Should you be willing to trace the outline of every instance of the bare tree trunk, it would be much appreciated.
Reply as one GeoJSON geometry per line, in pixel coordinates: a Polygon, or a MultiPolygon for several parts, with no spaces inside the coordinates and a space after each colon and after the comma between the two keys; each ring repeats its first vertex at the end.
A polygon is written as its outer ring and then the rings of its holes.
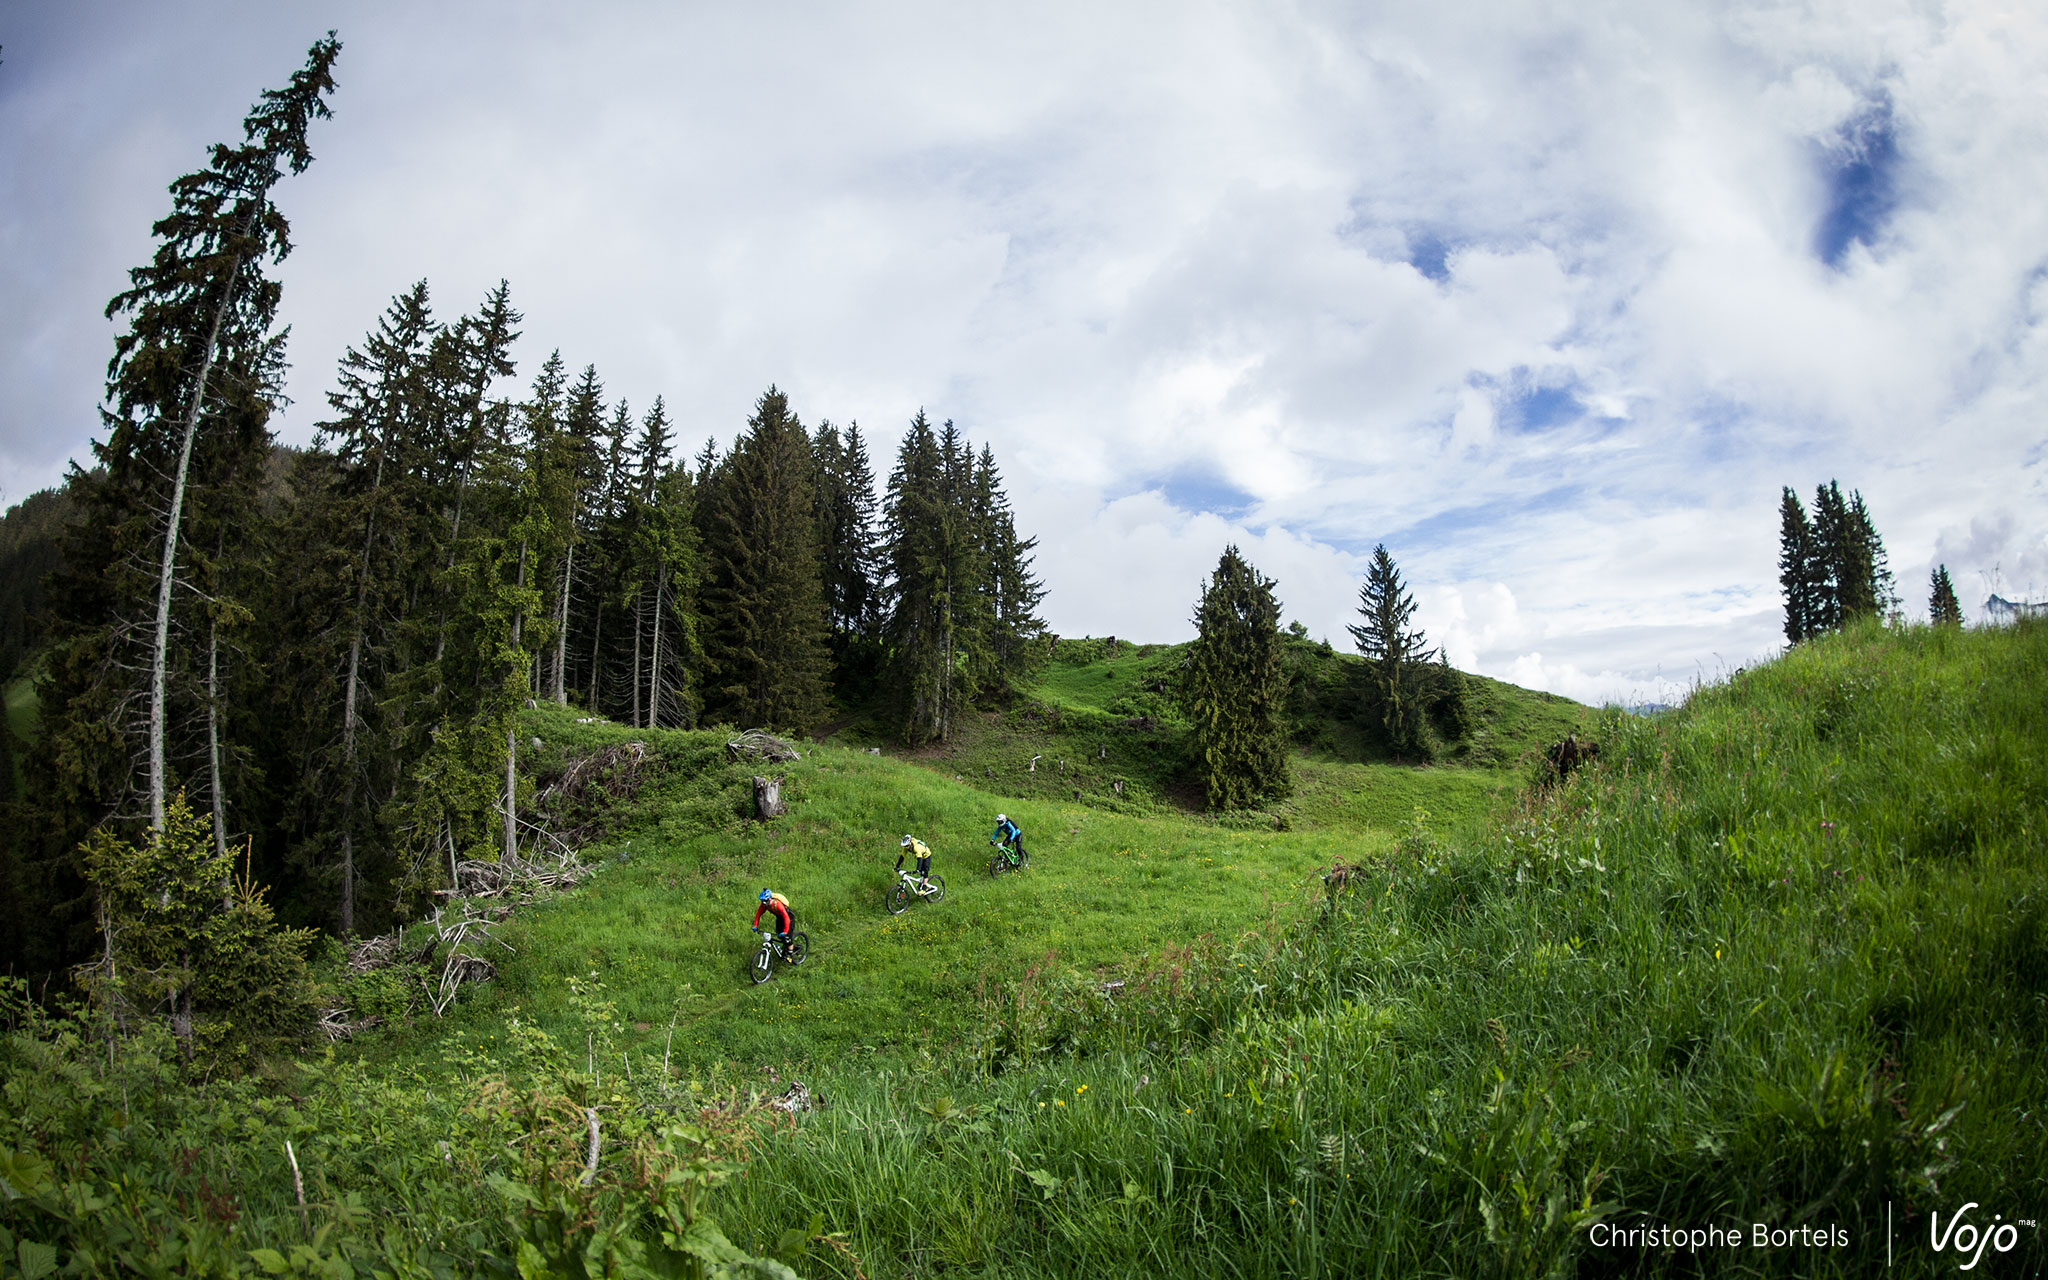
{"type": "Polygon", "coordinates": [[[176,551],[180,535],[182,509],[192,454],[222,325],[233,302],[242,256],[237,254],[228,269],[227,286],[214,312],[199,373],[183,420],[181,441],[160,557],[154,636],[151,654],[151,679],[148,742],[148,779],[152,827],[160,832],[164,827],[167,784],[165,758],[167,661],[176,551]]]}
{"type": "Polygon", "coordinates": [[[641,678],[641,639],[645,628],[644,617],[644,585],[636,593],[633,615],[634,623],[634,638],[631,680],[632,690],[631,722],[634,727],[642,727],[641,678]]]}
{"type": "MultiPolygon", "coordinates": [[[[503,844],[504,856],[508,861],[517,857],[516,782],[517,724],[516,709],[508,721],[506,770],[504,800],[504,831],[503,844]]],[[[523,590],[525,584],[527,545],[523,540],[519,554],[517,584],[523,590]]],[[[513,634],[513,650],[519,650],[523,631],[523,611],[515,615],[513,634]]]]}
{"type": "Polygon", "coordinates": [[[657,590],[654,617],[653,648],[649,674],[649,697],[648,728],[659,728],[659,711],[662,647],[661,626],[665,603],[665,573],[657,577],[657,590]]]}
{"type": "Polygon", "coordinates": [[[567,627],[570,611],[570,598],[573,581],[575,544],[572,539],[567,549],[561,581],[553,678],[554,682],[553,697],[558,706],[567,706],[566,681],[566,653],[567,627]]]}
{"type": "Polygon", "coordinates": [[[600,702],[602,660],[602,640],[603,594],[601,589],[597,594],[593,617],[593,643],[587,699],[587,708],[592,715],[603,715],[600,702]]]}
{"type": "MultiPolygon", "coordinates": [[[[213,829],[217,855],[225,860],[227,856],[225,829],[225,803],[218,722],[219,713],[218,668],[218,623],[210,620],[208,629],[207,730],[213,829]]],[[[228,885],[223,884],[223,897],[227,896],[228,885]]]]}
{"type": "MultiPolygon", "coordinates": [[[[356,738],[361,651],[366,631],[365,617],[371,558],[374,545],[375,506],[367,516],[365,538],[358,568],[358,582],[344,694],[342,823],[340,836],[342,881],[338,924],[343,937],[352,936],[355,889],[355,873],[353,863],[353,811],[358,772],[356,738]]],[[[371,490],[373,497],[380,491],[384,452],[380,447],[371,490]]]]}

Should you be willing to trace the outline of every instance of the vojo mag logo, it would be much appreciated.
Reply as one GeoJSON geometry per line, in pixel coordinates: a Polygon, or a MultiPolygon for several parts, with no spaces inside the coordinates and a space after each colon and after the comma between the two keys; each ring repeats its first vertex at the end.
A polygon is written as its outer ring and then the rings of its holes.
{"type": "Polygon", "coordinates": [[[1960,1271],[1969,1271],[1975,1268],[1988,1249],[1996,1254],[2008,1253],[2017,1246],[2022,1228],[2037,1231],[2037,1221],[2029,1219],[2006,1220],[1995,1213],[1988,1223],[1968,1221],[1971,1211],[1980,1209],[1979,1202],[1967,1202],[1944,1222],[1938,1210],[1930,1218],[1931,1243],[1935,1254],[1957,1258],[1960,1271]]]}

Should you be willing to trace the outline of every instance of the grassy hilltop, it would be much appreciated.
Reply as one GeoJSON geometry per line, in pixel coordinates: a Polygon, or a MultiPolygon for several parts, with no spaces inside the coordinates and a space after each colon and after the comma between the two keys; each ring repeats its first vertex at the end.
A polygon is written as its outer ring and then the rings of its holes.
{"type": "MultiPolygon", "coordinates": [[[[308,1260],[344,1249],[393,1275],[458,1274],[480,1252],[562,1275],[657,1236],[679,1249],[713,1235],[812,1275],[1830,1275],[1951,1274],[1967,1258],[1931,1250],[1930,1217],[2009,1227],[1978,1273],[2031,1274],[2047,1261],[2038,1222],[2048,1203],[2048,626],[1996,631],[1864,628],[1807,644],[1653,719],[1583,712],[1603,758],[1563,786],[1532,793],[1526,751],[1574,722],[1570,707],[1489,687],[1468,764],[1361,762],[1350,725],[1311,731],[1297,760],[1297,795],[1269,811],[1215,818],[1182,809],[1171,716],[1141,707],[1171,649],[1056,663],[1034,697],[909,760],[833,741],[782,767],[791,814],[765,826],[741,820],[751,769],[728,762],[717,734],[639,734],[543,709],[527,721],[554,766],[611,741],[646,739],[655,768],[590,855],[603,869],[584,887],[523,909],[502,925],[496,981],[470,990],[449,1017],[374,1032],[270,1085],[143,1088],[132,1059],[97,1067],[94,1047],[7,1050],[39,1073],[6,1072],[16,1145],[43,1151],[54,1179],[119,1152],[130,1204],[202,1204],[202,1188],[242,1188],[223,1254],[248,1274],[320,1231],[308,1260]],[[817,947],[810,963],[749,987],[745,925],[761,883],[788,891],[817,947]],[[933,844],[948,898],[889,918],[880,899],[902,830],[933,844]],[[975,874],[998,807],[1028,829],[1034,865],[1020,877],[975,874]],[[795,1075],[816,1091],[819,1109],[766,1125],[729,1100],[779,1089],[795,1075]],[[1699,1252],[1643,1239],[1657,1227],[1732,1231],[1699,1252]],[[586,1107],[613,1144],[584,1188],[586,1107]],[[297,1207],[284,1137],[308,1171],[310,1208],[297,1207]],[[1339,893],[1317,876],[1339,860],[1354,869],[1339,893]]],[[[105,1212],[66,1228],[75,1241],[127,1220],[105,1212]]],[[[33,1179],[1,1149],[0,1178],[33,1179]]]]}

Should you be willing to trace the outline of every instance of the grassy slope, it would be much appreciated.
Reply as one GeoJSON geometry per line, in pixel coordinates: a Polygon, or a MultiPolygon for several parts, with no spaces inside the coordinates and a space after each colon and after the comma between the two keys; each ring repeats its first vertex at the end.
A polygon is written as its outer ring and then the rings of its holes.
{"type": "MultiPolygon", "coordinates": [[[[1960,1260],[1930,1253],[1929,1214],[1963,1207],[2033,1220],[2048,1197],[2048,771],[2048,626],[2004,633],[1864,632],[1817,642],[1653,721],[1610,720],[1605,766],[1488,835],[1454,848],[1410,840],[1330,916],[1248,936],[1173,973],[1173,999],[1153,985],[1111,999],[1075,988],[1004,1019],[1019,1054],[981,1057],[1004,1071],[822,1075],[838,1104],[804,1125],[770,1178],[749,1180],[731,1214],[742,1233],[821,1210],[878,1266],[1033,1274],[1715,1274],[1866,1275],[1886,1266],[1885,1209],[1897,1214],[1900,1274],[1949,1273],[1960,1260]],[[1842,1229],[1848,1244],[1724,1250],[1709,1263],[1680,1250],[1593,1247],[1590,1225],[1842,1229]]],[[[1996,1260],[2006,1274],[2032,1274],[2048,1257],[2031,1225],[1996,1260]]]]}
{"type": "MultiPolygon", "coordinates": [[[[1179,744],[1090,719],[1043,717],[1039,708],[1076,700],[1066,664],[1054,664],[1043,693],[1019,712],[981,717],[944,751],[915,753],[907,760],[828,743],[781,767],[790,816],[770,824],[739,823],[748,770],[724,762],[720,734],[645,733],[544,708],[526,716],[550,759],[621,741],[649,738],[669,777],[641,799],[601,851],[606,870],[586,889],[525,911],[504,932],[515,952],[498,954],[499,981],[476,992],[456,1022],[487,1041],[514,1008],[560,1030],[572,1022],[566,975],[597,974],[628,1024],[626,1044],[670,1043],[681,1060],[800,1064],[860,1051],[891,1057],[944,1051],[980,1025],[982,996],[1034,966],[1089,973],[1116,971],[1206,934],[1233,934],[1298,901],[1321,868],[1386,853],[1421,808],[1435,831],[1474,830],[1525,782],[1525,772],[1298,759],[1296,795],[1269,814],[1235,816],[1229,826],[1179,809],[1167,796],[1179,744]],[[755,893],[769,885],[789,895],[818,957],[803,973],[753,989],[744,981],[755,893]],[[881,908],[902,832],[929,842],[949,898],[891,919],[881,908]],[[1028,875],[992,882],[984,869],[993,817],[1000,809],[1023,825],[1034,860],[1028,875]]],[[[1138,665],[1088,664],[1090,689],[1107,705],[1144,678],[1138,665]]],[[[373,1038],[363,1051],[378,1058],[429,1050],[441,1027],[416,1027],[373,1038]]],[[[1561,718],[1542,695],[1511,691],[1539,709],[1529,717],[1548,731],[1561,718]]]]}

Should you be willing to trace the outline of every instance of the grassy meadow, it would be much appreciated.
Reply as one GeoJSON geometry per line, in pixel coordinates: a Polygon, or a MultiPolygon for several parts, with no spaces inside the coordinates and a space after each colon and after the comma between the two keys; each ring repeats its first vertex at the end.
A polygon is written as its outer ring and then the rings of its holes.
{"type": "MultiPolygon", "coordinates": [[[[50,1237],[115,1255],[122,1222],[157,1222],[218,1274],[458,1275],[477,1256],[508,1274],[1099,1275],[1947,1275],[1968,1261],[1954,1216],[1968,1204],[1977,1275],[2034,1275],[2048,1258],[2037,1224],[2048,1203],[2048,626],[1995,631],[1868,628],[1812,642],[1652,718],[1590,712],[1497,685],[1481,687],[1473,751],[1427,768],[1360,759],[1351,726],[1304,737],[1292,796],[1261,812],[1210,817],[1184,808],[1181,729],[1154,704],[1172,649],[1067,650],[1032,697],[968,726],[945,751],[874,754],[851,732],[780,766],[787,817],[747,822],[748,775],[713,733],[639,733],[546,708],[528,714],[538,776],[612,741],[648,741],[646,785],[612,810],[586,886],[523,908],[500,926],[496,981],[469,989],[446,1020],[419,1013],[259,1080],[142,1088],[150,1058],[114,1058],[56,1031],[8,1038],[0,1183],[33,1188],[42,1218],[0,1205],[0,1256],[50,1237]],[[750,986],[748,921],[763,884],[788,893],[815,947],[809,963],[750,986]],[[889,917],[882,897],[903,831],[931,843],[947,897],[889,917]],[[1533,751],[1573,726],[1601,742],[1599,765],[1536,790],[1533,751]],[[995,880],[982,868],[998,809],[1026,828],[1032,867],[995,880]],[[798,1077],[820,1105],[790,1118],[759,1105],[798,1077]],[[94,1142],[126,1151],[120,1185],[63,1172],[102,1159],[94,1142]],[[281,1141],[292,1136],[313,1188],[301,1207],[281,1141]],[[229,1182],[242,1189],[232,1218],[193,1210],[229,1182]],[[616,1153],[577,1176],[600,1121],[616,1153]],[[1721,1232],[1709,1244],[1671,1243],[1664,1230],[1721,1232]]],[[[398,1013],[403,995],[375,976],[346,980],[359,1006],[398,1013]]]]}

